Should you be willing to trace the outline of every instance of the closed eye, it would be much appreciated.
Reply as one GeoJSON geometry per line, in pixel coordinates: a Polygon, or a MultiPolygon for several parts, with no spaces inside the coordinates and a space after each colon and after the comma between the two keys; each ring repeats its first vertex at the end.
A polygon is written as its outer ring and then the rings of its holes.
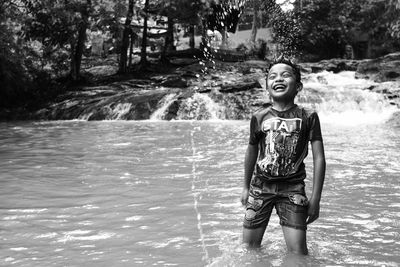
{"type": "Polygon", "coordinates": [[[289,72],[285,72],[281,75],[286,78],[291,77],[293,77],[293,74],[289,72]]]}

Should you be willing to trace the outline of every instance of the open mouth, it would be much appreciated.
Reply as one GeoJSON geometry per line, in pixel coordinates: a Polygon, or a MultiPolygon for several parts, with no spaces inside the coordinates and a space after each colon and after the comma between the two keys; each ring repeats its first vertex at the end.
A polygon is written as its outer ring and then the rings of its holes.
{"type": "Polygon", "coordinates": [[[286,88],[286,86],[282,84],[276,84],[278,85],[274,85],[273,88],[275,91],[285,90],[286,88]]]}

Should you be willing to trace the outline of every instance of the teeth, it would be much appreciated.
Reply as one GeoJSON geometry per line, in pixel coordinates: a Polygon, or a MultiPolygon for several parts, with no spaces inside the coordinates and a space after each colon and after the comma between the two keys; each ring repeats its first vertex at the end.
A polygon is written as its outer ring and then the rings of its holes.
{"type": "Polygon", "coordinates": [[[278,85],[274,86],[275,91],[277,89],[283,89],[286,87],[283,85],[278,85]]]}

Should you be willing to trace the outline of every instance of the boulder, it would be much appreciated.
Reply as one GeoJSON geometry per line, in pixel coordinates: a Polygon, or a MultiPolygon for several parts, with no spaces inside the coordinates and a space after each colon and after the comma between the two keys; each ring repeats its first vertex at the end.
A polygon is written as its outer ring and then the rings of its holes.
{"type": "Polygon", "coordinates": [[[390,81],[379,83],[376,84],[370,87],[369,89],[374,92],[384,94],[387,99],[389,99],[390,104],[399,106],[400,108],[400,80],[396,81],[390,81]]]}
{"type": "Polygon", "coordinates": [[[183,78],[178,76],[173,75],[171,76],[166,76],[159,84],[159,85],[172,88],[172,87],[179,88],[185,88],[189,86],[188,82],[187,80],[183,78]]]}
{"type": "Polygon", "coordinates": [[[237,82],[239,83],[232,84],[222,85],[219,91],[227,93],[230,93],[242,91],[246,91],[250,89],[257,88],[262,88],[262,87],[258,81],[247,81],[249,82],[242,81],[237,82]]]}
{"type": "Polygon", "coordinates": [[[394,53],[378,58],[374,59],[362,60],[358,65],[356,72],[356,78],[370,79],[377,82],[395,81],[400,80],[400,53],[394,53]]]}

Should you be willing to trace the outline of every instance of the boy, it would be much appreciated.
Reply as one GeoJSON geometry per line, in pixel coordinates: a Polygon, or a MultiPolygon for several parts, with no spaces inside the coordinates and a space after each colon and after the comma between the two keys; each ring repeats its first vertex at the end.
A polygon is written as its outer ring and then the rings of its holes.
{"type": "Polygon", "coordinates": [[[319,217],[319,206],[325,173],[325,157],[319,119],[317,113],[296,105],[294,99],[299,91],[303,88],[299,67],[281,56],[271,64],[267,76],[267,88],[272,101],[272,105],[257,112],[252,116],[250,126],[250,136],[245,158],[245,169],[244,186],[241,198],[242,205],[246,205],[246,209],[243,227],[243,242],[252,247],[259,247],[274,206],[279,217],[287,247],[289,251],[298,254],[308,254],[306,242],[306,234],[307,224],[311,223],[319,217]],[[306,177],[305,166],[303,162],[308,152],[308,140],[311,144],[313,157],[314,171],[312,195],[309,201],[305,195],[304,181],[306,177]]]}

